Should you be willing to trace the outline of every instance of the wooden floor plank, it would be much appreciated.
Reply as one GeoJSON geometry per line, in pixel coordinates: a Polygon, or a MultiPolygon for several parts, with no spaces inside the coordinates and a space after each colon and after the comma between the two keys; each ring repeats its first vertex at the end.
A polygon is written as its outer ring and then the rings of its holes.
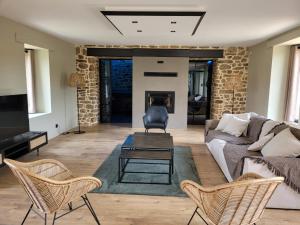
{"type": "MultiPolygon", "coordinates": [[[[192,213],[195,206],[192,201],[187,198],[173,197],[148,196],[105,194],[89,194],[90,200],[103,225],[185,225],[192,213]]],[[[62,135],[50,141],[48,145],[42,148],[38,158],[33,152],[18,159],[21,161],[31,161],[44,158],[51,158],[59,160],[67,166],[77,175],[92,175],[99,166],[109,155],[117,144],[121,144],[127,135],[136,131],[144,131],[140,129],[132,129],[125,125],[100,125],[87,129],[87,133],[79,135],[74,134],[62,135]]],[[[203,143],[203,127],[199,126],[191,126],[187,129],[183,129],[169,130],[174,137],[174,143],[178,146],[190,146],[201,181],[204,186],[216,185],[226,182],[222,173],[203,143]]],[[[0,225],[19,225],[29,206],[25,193],[12,175],[7,166],[0,169],[0,225]]],[[[300,211],[294,210],[279,210],[270,209],[266,210],[262,221],[256,225],[295,225],[300,224],[300,211]]],[[[87,208],[83,208],[57,221],[57,224],[80,225],[94,225],[95,223],[87,208]]],[[[42,219],[31,213],[26,224],[35,225],[43,224],[42,219]]],[[[200,219],[196,218],[191,225],[204,224],[200,219]]]]}

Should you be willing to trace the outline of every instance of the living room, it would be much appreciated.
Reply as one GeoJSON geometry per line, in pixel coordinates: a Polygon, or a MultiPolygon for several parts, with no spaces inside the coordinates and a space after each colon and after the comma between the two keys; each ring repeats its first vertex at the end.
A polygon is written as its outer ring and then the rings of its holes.
{"type": "Polygon", "coordinates": [[[0,47],[1,51],[0,72],[0,191],[1,207],[0,224],[180,224],[299,224],[300,206],[300,159],[300,131],[299,127],[300,107],[299,89],[300,85],[300,2],[296,0],[240,1],[236,0],[218,1],[129,1],[36,1],[1,0],[0,5],[0,47]]]}

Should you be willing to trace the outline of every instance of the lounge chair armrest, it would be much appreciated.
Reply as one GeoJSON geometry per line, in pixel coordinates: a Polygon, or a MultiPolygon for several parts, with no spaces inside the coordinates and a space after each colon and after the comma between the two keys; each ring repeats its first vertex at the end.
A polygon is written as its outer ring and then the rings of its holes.
{"type": "Polygon", "coordinates": [[[252,180],[253,179],[262,179],[263,177],[255,173],[246,173],[236,179],[236,181],[252,180]]]}
{"type": "Polygon", "coordinates": [[[79,177],[63,181],[57,181],[45,178],[42,178],[44,184],[41,188],[40,192],[43,198],[48,204],[53,205],[57,205],[56,210],[63,208],[67,204],[71,202],[79,199],[86,194],[91,191],[102,186],[102,182],[98,179],[94,177],[90,177],[79,177]],[[47,187],[46,190],[47,190],[45,193],[45,186],[47,187]]]}
{"type": "MultiPolygon", "coordinates": [[[[39,160],[32,162],[13,162],[16,164],[27,170],[31,173],[48,178],[50,178],[54,179],[59,177],[63,177],[68,178],[72,177],[72,174],[70,170],[60,162],[56,160],[50,159],[41,159],[43,160],[39,160]]],[[[9,158],[5,160],[9,163],[9,158]]]]}

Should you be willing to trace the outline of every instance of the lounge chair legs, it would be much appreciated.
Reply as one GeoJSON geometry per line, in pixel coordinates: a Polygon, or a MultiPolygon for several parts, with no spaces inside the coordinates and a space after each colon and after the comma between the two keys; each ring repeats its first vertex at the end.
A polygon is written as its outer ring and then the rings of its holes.
{"type": "Polygon", "coordinates": [[[33,205],[32,203],[24,218],[21,224],[22,225],[23,225],[27,218],[31,210],[32,210],[33,205]]]}
{"type": "Polygon", "coordinates": [[[204,221],[206,225],[208,225],[208,224],[201,216],[198,212],[198,210],[197,212],[198,208],[197,206],[196,209],[195,209],[193,214],[192,215],[192,216],[189,221],[187,225],[190,225],[191,221],[192,221],[196,213],[197,213],[200,218],[204,221]]]}
{"type": "Polygon", "coordinates": [[[69,210],[72,210],[73,206],[72,208],[72,202],[70,202],[69,204],[68,202],[69,210]]]}
{"type": "Polygon", "coordinates": [[[87,199],[87,195],[86,195],[82,196],[82,197],[85,203],[89,209],[95,220],[98,225],[101,225],[93,208],[88,198],[87,199]]]}
{"type": "Polygon", "coordinates": [[[57,213],[55,211],[52,224],[53,225],[55,224],[56,216],[57,213]]]}
{"type": "Polygon", "coordinates": [[[191,225],[190,224],[193,219],[193,218],[195,215],[197,211],[198,207],[197,206],[193,213],[187,225],[191,225]]]}
{"type": "MultiPolygon", "coordinates": [[[[87,199],[87,195],[83,195],[82,198],[84,202],[85,203],[75,208],[74,209],[72,203],[68,203],[68,206],[70,211],[63,214],[57,216],[57,212],[55,212],[53,217],[52,224],[53,225],[54,225],[56,220],[82,207],[86,205],[91,213],[95,220],[98,225],[101,225],[98,218],[88,198],[87,199]]],[[[21,224],[22,225],[24,224],[27,218],[33,207],[33,205],[32,203],[24,218],[21,224]]],[[[33,210],[35,212],[44,220],[44,224],[47,225],[47,215],[46,212],[44,216],[43,216],[38,213],[37,212],[33,210]]]]}

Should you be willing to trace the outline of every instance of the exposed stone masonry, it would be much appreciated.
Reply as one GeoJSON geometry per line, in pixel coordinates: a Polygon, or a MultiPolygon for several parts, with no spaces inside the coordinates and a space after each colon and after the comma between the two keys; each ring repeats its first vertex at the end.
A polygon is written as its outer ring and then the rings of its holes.
{"type": "MultiPolygon", "coordinates": [[[[248,67],[248,60],[249,56],[248,49],[243,47],[232,47],[228,48],[224,48],[224,58],[214,60],[212,92],[211,113],[211,118],[220,118],[223,113],[226,112],[241,113],[245,111],[247,87],[248,67]]],[[[79,99],[80,122],[84,126],[91,126],[97,124],[99,120],[100,111],[99,92],[99,59],[96,57],[87,57],[87,47],[126,48],[155,48],[188,49],[217,49],[220,47],[206,47],[184,46],[144,46],[140,45],[122,46],[111,45],[107,46],[101,45],[76,46],[76,66],[77,72],[83,75],[85,80],[85,85],[80,88],[79,99]]]]}
{"type": "Polygon", "coordinates": [[[220,118],[224,112],[235,113],[241,113],[245,112],[246,100],[247,89],[248,67],[248,62],[249,54],[247,48],[237,47],[232,47],[230,48],[224,49],[224,58],[216,60],[214,65],[213,72],[212,92],[211,115],[212,118],[220,118]]]}
{"type": "Polygon", "coordinates": [[[86,126],[91,126],[98,123],[100,111],[99,108],[99,61],[97,57],[88,57],[86,53],[87,51],[85,47],[76,47],[76,69],[78,73],[84,75],[85,85],[79,89],[79,118],[81,125],[86,126]]]}

